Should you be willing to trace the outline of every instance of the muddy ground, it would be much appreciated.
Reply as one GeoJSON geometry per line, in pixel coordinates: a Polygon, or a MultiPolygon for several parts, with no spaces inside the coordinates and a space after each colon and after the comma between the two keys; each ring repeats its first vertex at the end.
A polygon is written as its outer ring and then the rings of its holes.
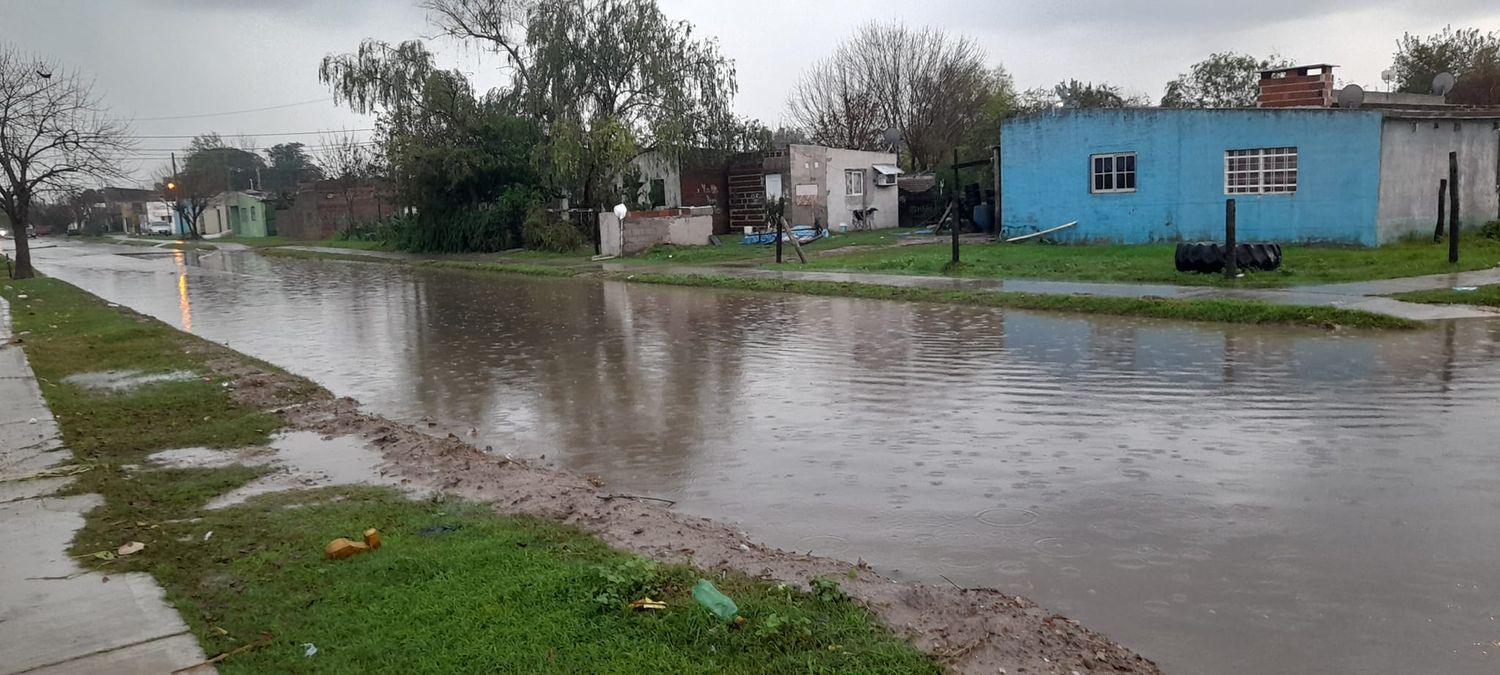
{"type": "Polygon", "coordinates": [[[554,518],[590,531],[616,547],[666,562],[685,562],[710,570],[729,570],[806,587],[810,577],[837,578],[846,592],[955,673],[1160,673],[1159,666],[1124,647],[1026,599],[994,590],[895,582],[870,571],[862,560],[856,564],[760,546],[732,527],[675,512],[667,505],[615,494],[602,480],[538,466],[475,447],[456,435],[432,433],[431,427],[400,424],[361,412],[356,401],[316,394],[312,403],[305,402],[316,386],[234,352],[204,343],[196,348],[213,351],[209,367],[234,381],[232,392],[238,400],[280,414],[292,429],[334,437],[355,436],[383,457],[379,483],[404,485],[418,491],[437,490],[470,500],[492,503],[498,511],[554,518]],[[852,567],[861,568],[854,580],[846,576],[852,567]]]}

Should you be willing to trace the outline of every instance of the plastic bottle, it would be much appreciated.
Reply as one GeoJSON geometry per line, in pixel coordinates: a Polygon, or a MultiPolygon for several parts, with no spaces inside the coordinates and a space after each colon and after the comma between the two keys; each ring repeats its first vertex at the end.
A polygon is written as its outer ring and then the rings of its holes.
{"type": "Polygon", "coordinates": [[[738,613],[738,608],[734,601],[722,593],[708,580],[700,579],[692,590],[692,595],[699,604],[703,606],[720,619],[729,622],[734,622],[738,613]]]}

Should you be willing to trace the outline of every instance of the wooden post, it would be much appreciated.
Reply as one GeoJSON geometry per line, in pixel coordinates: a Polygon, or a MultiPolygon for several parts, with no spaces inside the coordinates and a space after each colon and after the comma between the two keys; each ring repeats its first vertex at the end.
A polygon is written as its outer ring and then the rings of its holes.
{"type": "Polygon", "coordinates": [[[1235,278],[1238,272],[1237,265],[1236,199],[1226,199],[1225,229],[1225,277],[1229,279],[1235,278]]]}
{"type": "Polygon", "coordinates": [[[1438,209],[1436,225],[1434,233],[1434,243],[1440,242],[1445,234],[1446,226],[1446,212],[1447,208],[1446,204],[1448,187],[1448,179],[1440,180],[1438,195],[1438,209]]]}
{"type": "Polygon", "coordinates": [[[781,224],[782,220],[778,217],[775,227],[775,239],[776,261],[777,265],[783,263],[783,240],[784,232],[781,224]]]}
{"type": "Polygon", "coordinates": [[[793,229],[786,222],[783,217],[780,222],[789,235],[788,238],[793,247],[794,251],[802,264],[806,264],[808,260],[797,238],[793,229]]]}
{"type": "Polygon", "coordinates": [[[1459,240],[1461,225],[1460,215],[1459,174],[1457,152],[1449,152],[1449,177],[1448,181],[1449,195],[1449,262],[1456,264],[1459,260],[1459,240]]]}
{"type": "Polygon", "coordinates": [[[958,150],[953,148],[953,167],[954,181],[952,197],[952,202],[955,207],[954,220],[952,224],[952,235],[951,239],[952,245],[951,266],[955,271],[960,261],[960,250],[959,229],[958,224],[962,221],[958,212],[960,206],[959,195],[960,187],[959,183],[958,150]]]}
{"type": "Polygon", "coordinates": [[[1001,146],[997,144],[993,149],[993,161],[995,182],[994,187],[995,193],[993,209],[992,222],[997,241],[1003,239],[1001,223],[1001,205],[1003,184],[1001,163],[1002,161],[1001,146]]]}

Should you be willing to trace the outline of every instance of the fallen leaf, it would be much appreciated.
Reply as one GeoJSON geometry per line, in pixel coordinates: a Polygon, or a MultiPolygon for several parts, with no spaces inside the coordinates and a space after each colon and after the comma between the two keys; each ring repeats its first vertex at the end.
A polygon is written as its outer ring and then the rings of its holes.
{"type": "Polygon", "coordinates": [[[129,556],[144,550],[146,544],[139,542],[128,542],[128,543],[121,545],[116,552],[119,556],[129,556]]]}

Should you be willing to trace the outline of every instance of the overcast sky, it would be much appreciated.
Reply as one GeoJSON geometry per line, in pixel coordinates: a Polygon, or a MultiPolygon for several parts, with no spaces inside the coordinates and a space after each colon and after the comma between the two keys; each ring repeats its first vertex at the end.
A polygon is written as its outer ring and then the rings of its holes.
{"type": "MultiPolygon", "coordinates": [[[[716,36],[739,72],[738,111],[776,125],[791,82],[806,65],[830,54],[838,40],[872,18],[933,25],[973,37],[985,47],[991,60],[1008,68],[1021,88],[1049,85],[1065,78],[1109,82],[1156,99],[1168,79],[1211,52],[1233,50],[1262,56],[1276,52],[1303,63],[1337,63],[1339,79],[1375,89],[1403,30],[1426,35],[1448,24],[1500,31],[1500,4],[1491,0],[1436,0],[1431,2],[1267,0],[1227,3],[1176,0],[1142,4],[1112,0],[936,0],[908,3],[883,3],[866,0],[761,0],[729,3],[706,0],[658,0],[669,17],[694,22],[702,35],[716,36]]],[[[133,120],[139,136],[187,136],[213,130],[226,136],[369,128],[371,121],[335,107],[315,76],[319,59],[327,53],[352,50],[363,37],[397,41],[433,33],[415,0],[0,0],[0,40],[88,72],[111,109],[133,120]],[[213,116],[200,115],[274,106],[278,109],[213,116]]],[[[500,82],[489,58],[440,40],[433,48],[485,86],[500,82]]],[[[138,144],[144,175],[186,140],[141,138],[138,144]]],[[[261,148],[288,139],[317,144],[318,135],[255,138],[261,148]]]]}

